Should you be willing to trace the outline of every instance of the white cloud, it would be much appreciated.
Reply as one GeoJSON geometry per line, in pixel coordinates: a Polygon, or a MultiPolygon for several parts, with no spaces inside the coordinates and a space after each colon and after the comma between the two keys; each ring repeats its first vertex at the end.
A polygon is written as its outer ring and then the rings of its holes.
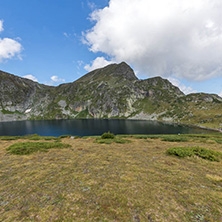
{"type": "Polygon", "coordinates": [[[22,77],[32,80],[36,82],[38,82],[38,80],[35,76],[31,75],[26,75],[22,77]]]}
{"type": "MultiPolygon", "coordinates": [[[[22,50],[22,46],[18,41],[8,38],[0,38],[0,63],[4,60],[11,59],[13,57],[17,56],[17,58],[21,59],[21,55],[20,54],[22,50]]],[[[3,22],[4,21],[0,20],[0,32],[4,30],[3,27],[3,22]]]]}
{"type": "Polygon", "coordinates": [[[12,39],[6,38],[1,39],[0,37],[0,62],[1,62],[5,59],[10,59],[15,56],[16,56],[20,59],[21,59],[20,54],[20,53],[22,50],[22,45],[18,42],[12,39]]]}
{"type": "Polygon", "coordinates": [[[168,79],[173,85],[178,87],[181,91],[187,95],[187,94],[194,93],[197,91],[193,89],[189,86],[186,86],[183,84],[177,79],[173,77],[169,77],[168,79]]]}
{"type": "Polygon", "coordinates": [[[1,33],[4,29],[3,28],[3,20],[0,20],[0,31],[1,33]]]}
{"type": "Polygon", "coordinates": [[[90,71],[106,66],[112,63],[114,63],[113,61],[109,61],[107,60],[103,57],[97,57],[96,59],[91,62],[91,64],[88,64],[84,66],[84,68],[85,70],[90,72],[90,71]]]}
{"type": "Polygon", "coordinates": [[[57,76],[52,76],[51,79],[53,82],[65,82],[65,79],[61,79],[57,76]]]}
{"type": "MultiPolygon", "coordinates": [[[[109,6],[99,10],[95,10],[91,15],[91,19],[96,22],[92,29],[85,32],[84,37],[92,52],[103,52],[118,62],[125,61],[131,65],[142,74],[146,74],[150,76],[160,75],[165,77],[174,76],[198,81],[217,76],[222,76],[222,64],[221,60],[222,56],[222,1],[220,0],[124,0],[110,0],[109,6]]],[[[88,71],[91,66],[87,66],[88,71]]]]}
{"type": "Polygon", "coordinates": [[[63,35],[68,38],[69,38],[69,34],[65,32],[64,31],[63,35]]]}
{"type": "Polygon", "coordinates": [[[96,4],[93,2],[88,1],[87,4],[88,6],[92,11],[96,9],[96,4]]]}
{"type": "Polygon", "coordinates": [[[57,85],[62,82],[65,82],[65,79],[60,78],[57,76],[51,76],[50,79],[52,80],[48,81],[44,81],[44,84],[48,85],[53,86],[57,85]]]}
{"type": "Polygon", "coordinates": [[[222,90],[218,95],[221,97],[222,97],[222,90]]]}

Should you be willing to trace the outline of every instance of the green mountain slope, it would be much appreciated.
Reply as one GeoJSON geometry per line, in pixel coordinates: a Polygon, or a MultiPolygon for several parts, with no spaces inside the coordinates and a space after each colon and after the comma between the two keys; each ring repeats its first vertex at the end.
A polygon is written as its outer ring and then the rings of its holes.
{"type": "Polygon", "coordinates": [[[103,68],[95,70],[85,75],[76,81],[72,83],[63,84],[57,87],[46,86],[35,82],[6,73],[0,71],[0,121],[16,120],[23,119],[56,119],[79,118],[120,118],[143,119],[177,122],[196,124],[203,126],[215,128],[220,128],[222,123],[222,98],[216,95],[199,93],[195,94],[185,95],[177,87],[173,85],[167,80],[160,77],[157,77],[144,80],[140,80],[135,76],[134,72],[126,63],[122,63],[109,65],[103,68]]]}

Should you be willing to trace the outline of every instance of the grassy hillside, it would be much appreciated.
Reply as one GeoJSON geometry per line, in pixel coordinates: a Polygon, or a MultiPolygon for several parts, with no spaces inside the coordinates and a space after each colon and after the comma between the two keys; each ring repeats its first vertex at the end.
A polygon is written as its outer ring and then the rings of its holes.
{"type": "Polygon", "coordinates": [[[95,70],[83,76],[79,79],[71,83],[62,84],[56,87],[46,86],[30,80],[16,76],[0,71],[0,121],[28,120],[53,119],[110,118],[117,118],[128,119],[126,118],[156,120],[163,121],[185,123],[218,129],[222,128],[222,98],[214,94],[197,93],[186,95],[177,87],[173,85],[166,79],[160,77],[156,77],[143,80],[139,80],[130,66],[123,62],[119,64],[112,64],[100,69],[95,70]]]}
{"type": "Polygon", "coordinates": [[[118,136],[108,143],[101,143],[101,137],[90,137],[73,139],[69,137],[65,138],[42,137],[0,137],[0,221],[119,221],[123,222],[136,221],[180,221],[220,221],[222,216],[222,160],[216,161],[211,161],[195,155],[183,158],[167,154],[168,149],[174,147],[200,147],[222,153],[222,134],[204,135],[180,135],[148,136],[144,135],[130,136],[118,136]],[[53,145],[46,152],[37,152],[27,155],[19,155],[11,154],[6,149],[13,144],[37,142],[43,144],[47,141],[53,145]],[[61,148],[57,143],[68,144],[61,148]]]}

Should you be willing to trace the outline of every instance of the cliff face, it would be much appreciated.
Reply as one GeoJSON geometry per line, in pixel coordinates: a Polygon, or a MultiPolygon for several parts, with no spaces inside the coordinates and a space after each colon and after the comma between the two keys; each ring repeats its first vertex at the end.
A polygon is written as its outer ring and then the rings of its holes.
{"type": "MultiPolygon", "coordinates": [[[[0,121],[31,119],[92,118],[126,118],[147,119],[182,122],[196,123],[195,112],[206,109],[210,110],[214,110],[215,115],[220,115],[219,110],[222,108],[222,100],[218,95],[204,94],[193,94],[186,96],[176,87],[171,84],[168,80],[157,77],[144,80],[140,80],[135,76],[134,72],[125,62],[109,65],[103,68],[95,70],[85,75],[76,81],[72,83],[63,84],[57,87],[46,86],[33,81],[15,76],[4,72],[0,72],[0,121]]],[[[220,116],[216,118],[219,125],[220,123],[220,116]]],[[[199,122],[203,121],[202,114],[199,122]]]]}

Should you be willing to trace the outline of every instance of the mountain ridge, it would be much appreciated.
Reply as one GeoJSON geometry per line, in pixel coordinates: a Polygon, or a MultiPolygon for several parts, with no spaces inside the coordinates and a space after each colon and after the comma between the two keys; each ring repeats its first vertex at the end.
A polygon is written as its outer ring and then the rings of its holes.
{"type": "Polygon", "coordinates": [[[167,80],[160,77],[155,77],[141,80],[137,78],[132,68],[124,62],[117,64],[111,64],[107,66],[90,72],[73,82],[69,83],[64,83],[56,87],[44,85],[25,78],[19,77],[15,75],[0,71],[0,121],[24,120],[29,119],[62,119],[85,118],[117,118],[144,119],[184,123],[195,124],[220,129],[222,122],[222,116],[220,111],[222,107],[222,98],[214,94],[198,93],[186,95],[177,87],[167,80]]]}

